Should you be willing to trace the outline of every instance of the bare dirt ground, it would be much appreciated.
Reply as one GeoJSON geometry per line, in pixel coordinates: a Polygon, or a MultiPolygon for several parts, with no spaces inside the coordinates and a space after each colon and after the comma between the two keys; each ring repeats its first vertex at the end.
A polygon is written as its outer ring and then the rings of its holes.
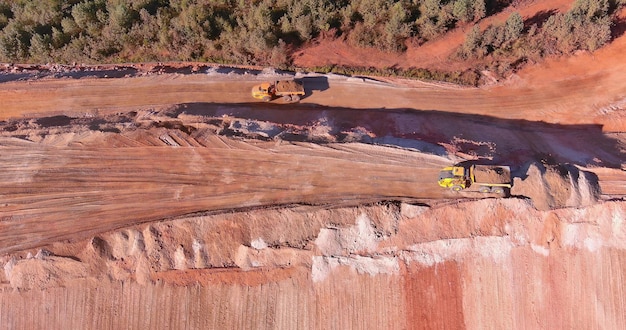
{"type": "MultiPolygon", "coordinates": [[[[600,51],[529,66],[507,81],[479,88],[401,80],[298,73],[308,93],[299,104],[259,103],[249,97],[250,88],[259,81],[292,78],[291,74],[253,68],[220,68],[197,64],[105,66],[87,68],[7,66],[0,76],[0,177],[0,264],[0,323],[10,328],[362,328],[385,329],[432,328],[626,328],[624,291],[626,274],[626,161],[626,87],[624,54],[626,38],[622,36],[600,51]],[[511,166],[514,180],[510,198],[473,192],[454,193],[437,187],[436,178],[441,167],[464,161],[511,166]]],[[[523,14],[545,9],[541,2],[526,2],[523,14]]]]}

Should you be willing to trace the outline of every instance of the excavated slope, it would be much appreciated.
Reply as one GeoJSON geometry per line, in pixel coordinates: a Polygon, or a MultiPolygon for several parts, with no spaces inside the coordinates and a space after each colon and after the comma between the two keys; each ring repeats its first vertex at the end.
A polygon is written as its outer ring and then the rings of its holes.
{"type": "MultiPolygon", "coordinates": [[[[485,196],[475,193],[456,194],[440,189],[433,180],[441,169],[459,156],[436,155],[413,149],[373,145],[367,129],[349,135],[331,125],[295,126],[239,118],[198,116],[164,110],[89,119],[57,117],[35,123],[30,120],[11,121],[0,140],[3,151],[3,200],[2,243],[4,272],[0,274],[0,323],[15,327],[44,328],[118,327],[225,328],[412,328],[416,327],[475,328],[495,327],[526,328],[540,323],[547,328],[592,327],[598,324],[619,327],[626,324],[623,316],[624,250],[626,204],[620,201],[604,202],[593,173],[574,166],[537,162],[520,167],[512,191],[514,199],[476,199],[485,196]]],[[[437,147],[424,142],[413,146],[436,152],[437,147]]]]}
{"type": "Polygon", "coordinates": [[[456,328],[622,328],[626,323],[623,296],[625,283],[626,233],[623,224],[626,212],[623,202],[610,202],[581,209],[537,211],[522,199],[472,201],[437,207],[430,207],[400,203],[325,210],[305,207],[193,217],[129,227],[71,243],[55,243],[38,252],[15,254],[4,258],[4,289],[0,297],[0,322],[8,326],[39,328],[116,327],[229,328],[428,328],[433,327],[456,328]]]}

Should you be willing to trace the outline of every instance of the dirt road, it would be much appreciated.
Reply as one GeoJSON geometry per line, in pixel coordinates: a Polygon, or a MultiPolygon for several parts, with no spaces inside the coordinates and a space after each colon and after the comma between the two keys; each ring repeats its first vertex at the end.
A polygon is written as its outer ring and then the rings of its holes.
{"type": "MultiPolygon", "coordinates": [[[[441,111],[486,116],[505,119],[520,119],[566,125],[583,124],[597,124],[603,126],[604,132],[623,131],[624,118],[607,118],[606,113],[626,98],[626,86],[618,68],[612,68],[574,79],[548,82],[540,85],[526,85],[499,87],[483,89],[467,88],[462,89],[415,82],[410,88],[400,88],[384,84],[372,84],[360,80],[320,76],[302,77],[308,94],[300,103],[332,107],[341,107],[359,109],[400,109],[441,111]]],[[[62,114],[73,116],[83,116],[96,113],[113,113],[129,109],[156,107],[185,103],[253,103],[249,91],[253,85],[266,77],[243,76],[234,80],[230,75],[212,75],[202,74],[184,75],[168,74],[157,76],[99,79],[81,79],[41,80],[26,82],[7,82],[0,85],[0,97],[3,101],[3,109],[0,118],[43,116],[62,114]]]]}

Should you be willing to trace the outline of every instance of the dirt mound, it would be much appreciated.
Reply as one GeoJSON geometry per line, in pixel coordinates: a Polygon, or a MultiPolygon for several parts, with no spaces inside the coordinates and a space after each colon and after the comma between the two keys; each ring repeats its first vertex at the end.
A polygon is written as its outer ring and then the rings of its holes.
{"type": "Polygon", "coordinates": [[[82,262],[73,257],[66,257],[56,256],[45,250],[39,250],[35,256],[28,254],[25,258],[7,257],[3,257],[10,260],[4,263],[4,275],[10,286],[15,289],[37,289],[41,290],[52,287],[60,287],[78,279],[87,278],[90,274],[89,269],[89,265],[82,262]]]}
{"type": "Polygon", "coordinates": [[[519,171],[521,176],[514,178],[513,188],[511,192],[513,195],[530,198],[537,209],[542,210],[554,209],[572,207],[579,207],[593,205],[598,201],[601,192],[598,182],[598,177],[593,173],[568,164],[558,164],[542,162],[532,162],[523,167],[519,171]]]}
{"type": "Polygon", "coordinates": [[[476,168],[479,169],[474,171],[476,182],[501,183],[510,183],[510,169],[496,166],[483,166],[485,165],[476,168]]]}

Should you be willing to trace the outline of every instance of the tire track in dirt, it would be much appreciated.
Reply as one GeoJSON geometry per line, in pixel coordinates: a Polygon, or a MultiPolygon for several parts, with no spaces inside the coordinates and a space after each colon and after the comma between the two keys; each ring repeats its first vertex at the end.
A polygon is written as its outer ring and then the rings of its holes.
{"type": "MultiPolygon", "coordinates": [[[[454,89],[432,86],[417,88],[402,88],[386,84],[374,84],[342,77],[315,75],[302,77],[308,94],[301,103],[335,107],[342,107],[360,109],[391,109],[396,108],[423,109],[489,116],[505,119],[521,119],[563,124],[601,124],[608,131],[624,131],[598,110],[626,97],[626,84],[619,74],[612,74],[606,67],[576,78],[552,81],[535,85],[501,86],[486,88],[454,89]]],[[[263,79],[285,79],[286,77],[191,74],[163,74],[165,75],[103,79],[47,79],[23,82],[8,82],[0,84],[0,97],[3,101],[3,109],[0,119],[28,116],[43,116],[57,114],[76,115],[114,113],[124,110],[154,107],[162,107],[176,104],[205,102],[216,103],[255,103],[249,94],[250,88],[263,79]]]]}
{"type": "Polygon", "coordinates": [[[199,212],[264,207],[295,204],[332,205],[338,204],[345,205],[399,198],[412,199],[443,198],[448,192],[441,190],[432,179],[447,162],[444,158],[375,146],[355,145],[356,152],[350,149],[350,145],[342,145],[341,150],[325,147],[304,148],[307,144],[276,146],[272,142],[259,151],[237,148],[147,147],[130,147],[118,148],[73,146],[61,148],[41,146],[33,143],[27,149],[9,145],[0,147],[4,156],[0,161],[0,196],[2,196],[0,230],[8,235],[0,235],[0,251],[4,252],[38,246],[57,240],[82,237],[141,222],[152,221],[199,212]],[[372,150],[378,157],[370,156],[363,150],[372,150]],[[392,160],[400,155],[403,163],[392,160]],[[431,165],[421,164],[425,158],[431,165]],[[384,160],[387,153],[391,160],[384,160]]]}

